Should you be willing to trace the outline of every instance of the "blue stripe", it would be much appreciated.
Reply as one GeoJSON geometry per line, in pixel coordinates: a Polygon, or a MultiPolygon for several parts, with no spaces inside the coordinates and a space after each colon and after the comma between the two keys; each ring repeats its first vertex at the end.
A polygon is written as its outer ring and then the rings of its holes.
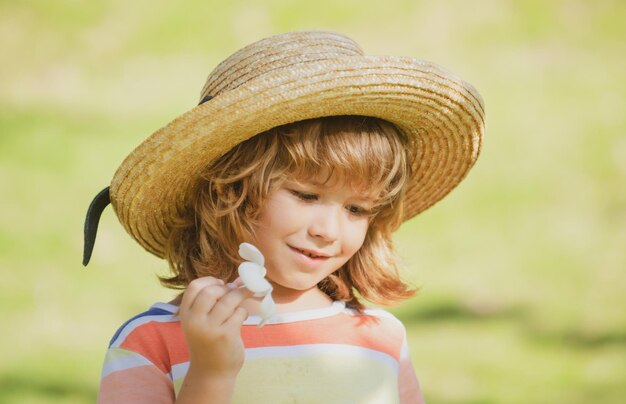
{"type": "Polygon", "coordinates": [[[171,316],[172,314],[171,312],[163,309],[153,307],[146,311],[141,313],[125,322],[117,331],[111,339],[109,343],[109,349],[113,343],[119,336],[123,331],[126,326],[133,321],[138,319],[142,317],[150,316],[165,315],[171,316]]]}

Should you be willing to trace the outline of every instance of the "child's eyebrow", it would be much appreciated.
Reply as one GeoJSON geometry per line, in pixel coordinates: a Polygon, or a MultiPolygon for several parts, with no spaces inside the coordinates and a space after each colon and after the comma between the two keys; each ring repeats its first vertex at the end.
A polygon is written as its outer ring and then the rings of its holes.
{"type": "Polygon", "coordinates": [[[317,181],[310,179],[287,179],[284,183],[289,185],[302,186],[311,186],[317,188],[323,188],[327,187],[327,184],[317,181]]]}
{"type": "MultiPolygon", "coordinates": [[[[349,185],[345,183],[331,183],[312,178],[306,179],[289,179],[285,180],[285,184],[299,186],[308,186],[312,187],[317,191],[322,191],[329,187],[349,187],[349,185]]],[[[379,198],[379,193],[375,192],[365,187],[352,187],[355,194],[355,199],[359,201],[376,203],[379,198]]]]}
{"type": "Polygon", "coordinates": [[[360,203],[371,204],[376,204],[376,203],[378,200],[379,199],[374,196],[366,195],[362,196],[358,196],[354,198],[355,200],[356,201],[360,203]]]}
{"type": "MultiPolygon", "coordinates": [[[[378,200],[377,194],[368,190],[358,189],[353,190],[352,200],[358,203],[375,204],[378,200]]],[[[312,184],[316,191],[322,192],[326,189],[326,185],[322,184],[312,184]]],[[[336,185],[338,187],[342,187],[346,185],[336,185]]]]}

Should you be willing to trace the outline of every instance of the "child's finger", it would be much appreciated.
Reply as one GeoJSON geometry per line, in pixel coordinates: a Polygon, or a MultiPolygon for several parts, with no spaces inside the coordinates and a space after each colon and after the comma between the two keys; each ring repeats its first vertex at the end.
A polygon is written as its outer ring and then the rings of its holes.
{"type": "Polygon", "coordinates": [[[190,282],[183,294],[180,307],[180,312],[184,313],[190,310],[197,296],[205,287],[217,285],[222,285],[225,283],[221,280],[213,277],[201,277],[203,278],[198,278],[190,282]]]}
{"type": "Polygon", "coordinates": [[[205,287],[197,293],[191,307],[189,308],[187,313],[191,316],[196,316],[197,319],[205,320],[207,315],[209,315],[215,307],[216,303],[228,293],[230,289],[222,285],[210,285],[205,287]]]}
{"type": "Polygon", "coordinates": [[[244,284],[243,280],[239,277],[232,282],[227,284],[228,287],[234,289],[234,288],[238,288],[244,286],[244,284]]]}
{"type": "Polygon", "coordinates": [[[214,325],[219,326],[226,322],[233,314],[244,300],[253,296],[252,292],[245,288],[240,288],[231,290],[217,301],[210,314],[210,320],[214,325]]]}
{"type": "Polygon", "coordinates": [[[247,319],[248,315],[248,311],[243,307],[239,306],[235,310],[231,316],[225,321],[223,325],[228,328],[232,327],[236,327],[238,330],[242,326],[243,322],[247,319]]]}

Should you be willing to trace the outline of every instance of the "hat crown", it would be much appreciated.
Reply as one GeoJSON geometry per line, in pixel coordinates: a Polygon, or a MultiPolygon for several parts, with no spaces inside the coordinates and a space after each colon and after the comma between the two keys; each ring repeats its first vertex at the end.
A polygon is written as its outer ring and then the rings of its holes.
{"type": "Polygon", "coordinates": [[[356,42],[345,36],[337,33],[325,31],[301,31],[275,35],[253,43],[239,50],[220,63],[209,75],[201,92],[200,101],[208,96],[214,97],[224,92],[230,91],[251,80],[275,70],[289,66],[297,70],[298,64],[323,60],[354,56],[361,56],[365,54],[356,42]]]}
{"type": "Polygon", "coordinates": [[[411,218],[439,201],[458,185],[474,164],[480,152],[485,126],[485,112],[482,98],[472,86],[435,64],[408,57],[364,55],[359,45],[343,35],[321,31],[305,31],[274,36],[254,43],[234,53],[212,71],[201,93],[202,100],[211,100],[193,108],[153,133],[129,154],[117,170],[109,188],[109,199],[124,228],[146,249],[159,257],[166,257],[170,233],[183,216],[195,212],[191,203],[196,194],[198,181],[206,167],[236,145],[272,128],[312,118],[347,115],[370,116],[391,122],[408,137],[413,172],[404,197],[404,220],[411,218]]]}

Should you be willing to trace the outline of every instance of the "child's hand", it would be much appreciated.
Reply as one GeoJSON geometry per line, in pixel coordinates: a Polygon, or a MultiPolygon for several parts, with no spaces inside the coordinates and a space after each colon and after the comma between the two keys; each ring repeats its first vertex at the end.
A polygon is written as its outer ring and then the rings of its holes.
{"type": "Polygon", "coordinates": [[[181,323],[188,345],[190,357],[190,369],[207,377],[222,378],[235,378],[244,363],[244,348],[239,329],[249,313],[240,304],[246,299],[252,296],[252,292],[244,288],[232,288],[225,285],[223,281],[212,277],[202,277],[191,282],[184,293],[179,312],[181,323]]]}

